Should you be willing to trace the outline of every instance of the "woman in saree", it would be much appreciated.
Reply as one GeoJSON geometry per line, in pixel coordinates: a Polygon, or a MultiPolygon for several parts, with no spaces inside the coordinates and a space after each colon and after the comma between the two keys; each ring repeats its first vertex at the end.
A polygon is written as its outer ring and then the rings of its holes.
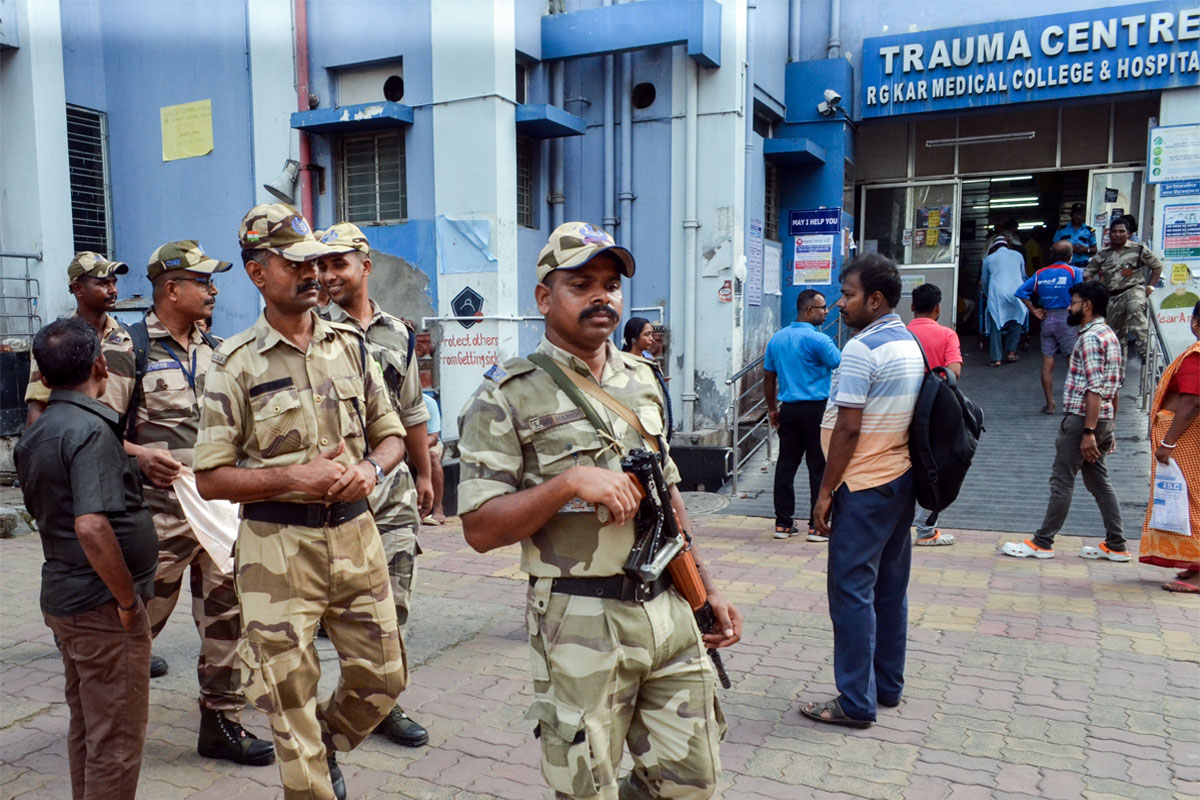
{"type": "Polygon", "coordinates": [[[1140,562],[1178,570],[1176,580],[1162,585],[1163,590],[1200,595],[1200,466],[1200,319],[1200,303],[1196,303],[1191,318],[1191,331],[1197,339],[1167,366],[1157,388],[1151,412],[1152,425],[1151,440],[1155,448],[1152,463],[1151,487],[1159,465],[1165,465],[1173,458],[1182,472],[1187,486],[1190,536],[1153,529],[1150,525],[1153,496],[1146,513],[1140,548],[1140,562]]]}

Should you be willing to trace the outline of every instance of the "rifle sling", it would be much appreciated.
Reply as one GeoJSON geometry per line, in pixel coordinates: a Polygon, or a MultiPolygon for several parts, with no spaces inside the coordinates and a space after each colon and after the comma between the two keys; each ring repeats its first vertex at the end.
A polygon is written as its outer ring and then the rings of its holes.
{"type": "Polygon", "coordinates": [[[543,353],[533,353],[527,359],[543,369],[555,382],[558,386],[583,412],[587,418],[600,433],[615,441],[615,437],[609,425],[596,412],[590,403],[581,394],[586,392],[619,416],[639,433],[651,450],[656,453],[660,451],[658,439],[647,432],[635,413],[621,403],[601,387],[572,370],[563,370],[550,357],[543,353]]]}

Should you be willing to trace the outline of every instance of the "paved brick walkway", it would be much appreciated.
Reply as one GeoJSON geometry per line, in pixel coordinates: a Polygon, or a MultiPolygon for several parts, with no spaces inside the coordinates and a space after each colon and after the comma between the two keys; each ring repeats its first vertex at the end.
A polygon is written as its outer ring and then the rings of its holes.
{"type": "MultiPolygon", "coordinates": [[[[910,605],[911,631],[905,702],[865,732],[819,729],[796,713],[799,700],[832,696],[831,636],[825,599],[824,545],[773,541],[757,519],[711,515],[701,520],[704,551],[729,594],[747,614],[746,638],[725,657],[735,686],[720,696],[729,722],[721,796],[729,800],[794,800],[800,798],[1179,798],[1200,796],[1200,602],[1158,590],[1166,570],[1086,561],[1075,557],[1079,539],[1063,539],[1056,560],[1030,563],[994,555],[1001,534],[959,531],[960,545],[915,552],[910,605]]],[[[403,705],[431,730],[431,746],[410,751],[375,737],[342,759],[352,798],[511,799],[545,798],[530,723],[522,719],[530,699],[521,605],[524,593],[515,548],[481,556],[466,548],[457,525],[426,531],[410,647],[415,668],[403,705]]],[[[36,609],[40,547],[35,535],[0,542],[0,797],[32,800],[68,797],[61,663],[36,609]]],[[[249,768],[201,759],[195,754],[195,677],[187,665],[196,652],[195,635],[182,605],[154,647],[172,663],[170,675],[152,682],[149,730],[139,796],[147,800],[273,798],[279,795],[276,768],[249,768]]],[[[327,672],[337,671],[328,642],[318,643],[327,672]]],[[[249,712],[248,725],[263,734],[264,718],[249,712]]]]}
{"type": "MultiPolygon", "coordinates": [[[[1055,417],[1041,415],[1040,360],[1036,339],[1018,362],[994,369],[986,367],[986,356],[975,347],[975,337],[964,337],[963,391],[984,409],[986,430],[957,502],[943,514],[940,522],[947,526],[1032,534],[1042,523],[1048,497],[1048,480],[1054,456],[1054,443],[1061,421],[1061,405],[1055,417]]],[[[1135,360],[1121,393],[1116,452],[1107,459],[1110,476],[1121,505],[1127,536],[1140,537],[1141,523],[1149,496],[1149,454],[1145,412],[1141,412],[1137,395],[1140,363],[1135,360]]],[[[739,488],[746,497],[733,498],[728,513],[772,517],[774,463],[767,464],[764,447],[747,466],[739,488]]],[[[1105,534],[1094,500],[1078,478],[1072,505],[1063,533],[1096,537],[1105,534]]],[[[796,479],[796,507],[800,520],[807,517],[809,498],[807,468],[802,463],[796,479]]],[[[1054,384],[1057,401],[1060,405],[1067,361],[1058,357],[1054,384]]]]}

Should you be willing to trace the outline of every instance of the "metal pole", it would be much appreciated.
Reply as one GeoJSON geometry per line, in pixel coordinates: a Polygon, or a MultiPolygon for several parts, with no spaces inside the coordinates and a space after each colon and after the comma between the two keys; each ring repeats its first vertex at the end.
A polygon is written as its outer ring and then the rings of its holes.
{"type": "Polygon", "coordinates": [[[737,399],[737,392],[740,379],[733,381],[730,385],[730,406],[732,437],[733,464],[732,487],[732,496],[736,498],[739,494],[739,485],[738,476],[740,471],[738,418],[737,399]]]}

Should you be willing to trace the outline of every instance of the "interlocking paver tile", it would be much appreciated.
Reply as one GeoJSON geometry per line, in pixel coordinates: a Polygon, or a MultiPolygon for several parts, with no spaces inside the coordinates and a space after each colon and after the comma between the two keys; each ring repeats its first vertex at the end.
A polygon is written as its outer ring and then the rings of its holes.
{"type": "MultiPolygon", "coordinates": [[[[914,553],[907,686],[901,707],[881,710],[876,726],[855,732],[819,726],[798,714],[800,702],[833,696],[832,637],[825,597],[825,547],[799,542],[776,543],[763,519],[708,515],[696,521],[714,573],[746,613],[745,641],[725,654],[735,687],[720,694],[728,722],[721,795],[728,800],[798,800],[802,798],[981,798],[1023,800],[1046,797],[1194,798],[1200,779],[1200,729],[1190,711],[1200,703],[1200,608],[1193,600],[1158,591],[1166,571],[1073,559],[1081,540],[1062,536],[1059,560],[1033,564],[999,557],[995,549],[1012,535],[955,529],[961,545],[914,553]]],[[[523,619],[524,588],[514,547],[480,556],[469,549],[454,524],[422,533],[423,557],[408,641],[413,680],[401,703],[432,733],[430,746],[412,751],[375,736],[340,758],[354,798],[434,800],[543,800],[550,796],[539,774],[539,748],[525,715],[531,696],[523,619]]],[[[35,615],[40,547],[35,537],[0,541],[0,798],[56,799],[69,795],[65,754],[67,715],[62,700],[61,664],[45,627],[28,621],[35,615]]],[[[200,759],[195,752],[195,632],[183,602],[154,647],[172,663],[169,675],[152,683],[150,717],[140,796],[150,799],[253,800],[278,797],[278,771],[200,759]]],[[[322,640],[323,692],[337,679],[331,646],[322,640]]],[[[268,730],[261,714],[247,711],[246,722],[258,734],[268,730]]]]}

